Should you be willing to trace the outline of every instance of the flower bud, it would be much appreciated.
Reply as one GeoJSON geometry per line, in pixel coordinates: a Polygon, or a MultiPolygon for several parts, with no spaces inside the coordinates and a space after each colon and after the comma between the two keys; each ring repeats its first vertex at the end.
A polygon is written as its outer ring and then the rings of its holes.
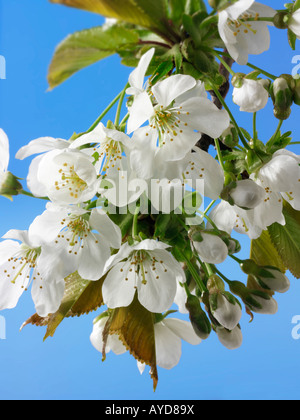
{"type": "Polygon", "coordinates": [[[211,325],[209,320],[207,316],[201,307],[199,299],[193,295],[189,295],[187,299],[186,305],[187,311],[188,309],[190,321],[196,334],[203,340],[207,339],[211,332],[211,325]]]}
{"type": "Polygon", "coordinates": [[[225,291],[225,285],[223,281],[218,275],[214,274],[210,276],[207,283],[207,288],[210,294],[213,294],[225,291]]]}
{"type": "Polygon", "coordinates": [[[293,99],[295,104],[300,105],[300,78],[299,76],[296,80],[295,78],[295,86],[293,99]]]}
{"type": "Polygon", "coordinates": [[[224,262],[228,255],[228,249],[226,245],[222,239],[218,236],[214,234],[207,231],[202,231],[199,237],[199,232],[193,234],[192,237],[193,246],[199,255],[202,261],[207,263],[218,264],[224,262]],[[202,241],[196,240],[200,238],[201,235],[202,241]]]}
{"type": "Polygon", "coordinates": [[[286,11],[280,11],[274,16],[273,21],[275,27],[279,29],[287,29],[288,27],[288,12],[286,11]]]}
{"type": "Polygon", "coordinates": [[[246,74],[242,73],[236,73],[233,77],[231,82],[234,88],[240,88],[242,87],[244,83],[244,79],[246,76],[246,74]]]}
{"type": "Polygon", "coordinates": [[[258,185],[250,179],[243,180],[237,181],[236,187],[230,191],[230,195],[233,200],[235,205],[242,208],[246,209],[250,209],[254,208],[260,204],[263,200],[265,196],[265,192],[263,188],[258,185]]]}
{"type": "Polygon", "coordinates": [[[288,278],[278,269],[275,267],[264,267],[264,270],[263,275],[258,276],[258,281],[261,287],[267,288],[279,293],[284,293],[288,291],[290,287],[290,282],[288,278]]]}
{"type": "Polygon", "coordinates": [[[232,148],[236,147],[239,143],[239,136],[236,127],[231,124],[230,125],[227,130],[224,131],[220,139],[222,143],[226,146],[230,148],[232,148]]]}
{"type": "Polygon", "coordinates": [[[242,345],[243,339],[242,333],[240,328],[237,326],[232,331],[228,331],[227,329],[219,327],[216,328],[216,332],[219,340],[227,349],[232,350],[238,349],[242,345]]]}
{"type": "Polygon", "coordinates": [[[18,182],[18,178],[11,173],[9,172],[5,172],[2,174],[0,174],[0,195],[11,199],[11,196],[19,195],[23,188],[19,181],[18,182]]]}
{"type": "Polygon", "coordinates": [[[256,291],[252,291],[252,295],[254,300],[255,300],[255,305],[251,306],[251,307],[247,305],[253,312],[261,314],[267,314],[272,315],[277,313],[278,309],[278,305],[275,299],[271,297],[267,294],[262,292],[256,291]]]}
{"type": "Polygon", "coordinates": [[[211,312],[213,316],[218,322],[222,326],[231,331],[238,325],[242,316],[242,312],[240,304],[236,298],[232,294],[228,292],[221,293],[217,293],[210,295],[209,299],[211,312]]]}
{"type": "MultiPolygon", "coordinates": [[[[271,87],[271,96],[273,101],[274,107],[274,113],[275,117],[281,120],[285,120],[290,116],[291,112],[291,106],[293,103],[293,87],[293,83],[287,76],[289,75],[282,75],[274,81],[271,87]]],[[[289,77],[294,80],[292,76],[289,77]]]]}

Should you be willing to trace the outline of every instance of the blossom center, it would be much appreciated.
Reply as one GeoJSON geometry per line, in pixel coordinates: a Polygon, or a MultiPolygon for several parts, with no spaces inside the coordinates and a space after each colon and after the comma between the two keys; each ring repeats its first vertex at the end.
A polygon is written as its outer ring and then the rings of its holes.
{"type": "MultiPolygon", "coordinates": [[[[158,144],[160,148],[165,145],[167,139],[172,143],[178,134],[183,132],[182,127],[182,121],[180,120],[180,116],[182,113],[182,107],[172,107],[172,106],[165,108],[160,105],[155,106],[155,112],[153,116],[150,121],[150,127],[157,130],[159,135],[159,140],[158,144]]],[[[186,126],[188,125],[185,121],[184,125],[186,126]]],[[[190,115],[187,111],[186,115],[190,115]]]]}
{"type": "Polygon", "coordinates": [[[240,15],[238,19],[234,20],[229,18],[227,22],[229,27],[232,31],[234,35],[234,36],[238,36],[242,31],[245,34],[251,32],[256,35],[257,31],[251,27],[253,26],[248,22],[257,21],[259,17],[259,13],[253,12],[250,11],[252,10],[249,10],[240,15]]]}
{"type": "MultiPolygon", "coordinates": [[[[20,288],[24,288],[25,283],[29,283],[34,280],[38,277],[40,277],[40,273],[36,271],[36,263],[37,259],[41,252],[41,248],[30,248],[28,245],[22,244],[19,251],[7,261],[8,264],[3,271],[5,276],[10,280],[12,284],[15,284],[19,276],[23,278],[23,282],[20,288]],[[32,270],[34,270],[34,275],[31,274],[32,270]]],[[[24,289],[27,290],[28,286],[24,289]]]]}
{"type": "Polygon", "coordinates": [[[64,163],[62,168],[58,171],[60,175],[60,180],[55,182],[55,187],[57,191],[64,190],[68,191],[68,194],[73,198],[77,199],[80,193],[82,193],[87,187],[87,183],[83,180],[80,177],[76,172],[73,165],[68,163],[64,163]]]}

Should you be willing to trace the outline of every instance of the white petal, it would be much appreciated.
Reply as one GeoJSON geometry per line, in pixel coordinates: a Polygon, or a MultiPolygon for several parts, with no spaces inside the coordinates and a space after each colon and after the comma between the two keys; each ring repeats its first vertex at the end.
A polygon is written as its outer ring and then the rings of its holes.
{"type": "Polygon", "coordinates": [[[231,331],[238,325],[242,316],[242,312],[240,307],[238,303],[233,304],[228,301],[222,294],[218,294],[217,301],[217,310],[213,311],[213,315],[220,324],[227,329],[231,331]]]}
{"type": "Polygon", "coordinates": [[[165,271],[164,267],[160,263],[156,263],[154,270],[150,263],[144,263],[144,271],[148,273],[144,275],[147,283],[143,285],[141,277],[138,283],[138,299],[143,306],[151,312],[156,313],[160,313],[169,309],[173,303],[176,293],[177,286],[174,274],[171,270],[165,271]]]}
{"type": "Polygon", "coordinates": [[[148,52],[144,54],[140,60],[138,65],[134,71],[130,74],[129,79],[129,83],[131,87],[133,87],[138,90],[142,90],[144,83],[144,79],[148,68],[153,57],[155,52],[155,48],[151,48],[148,52]]]}
{"type": "Polygon", "coordinates": [[[190,344],[195,345],[196,345],[200,344],[202,340],[197,336],[190,322],[178,319],[172,318],[165,318],[163,322],[172,332],[182,339],[190,344]]]}
{"type": "Polygon", "coordinates": [[[147,92],[143,92],[138,95],[135,98],[132,105],[129,110],[130,116],[127,123],[127,134],[130,134],[137,129],[143,125],[153,115],[154,109],[151,101],[149,96],[147,92]]]}
{"type": "Polygon", "coordinates": [[[59,309],[64,293],[65,287],[65,283],[63,279],[51,282],[41,280],[37,277],[33,282],[32,289],[32,297],[35,304],[35,308],[38,315],[42,317],[46,317],[50,314],[54,313],[59,309]]]}
{"type": "Polygon", "coordinates": [[[235,205],[245,208],[254,208],[262,202],[265,197],[265,190],[261,186],[257,185],[254,181],[249,179],[237,181],[237,185],[235,189],[234,189],[229,193],[234,201],[235,205]]]}
{"type": "Polygon", "coordinates": [[[221,238],[217,236],[212,234],[202,233],[203,241],[201,242],[193,242],[193,244],[202,261],[207,263],[218,264],[224,262],[228,255],[228,249],[226,245],[221,238]]]}
{"type": "Polygon", "coordinates": [[[218,327],[217,330],[217,334],[220,341],[227,349],[232,350],[238,349],[242,345],[243,339],[242,333],[240,328],[238,327],[231,331],[229,331],[223,328],[218,327]]]}
{"type": "Polygon", "coordinates": [[[132,301],[134,297],[135,291],[136,279],[137,275],[132,267],[129,260],[124,263],[119,263],[114,266],[109,272],[103,284],[102,292],[104,301],[107,306],[112,309],[119,307],[127,307],[132,301]]]}
{"type": "Polygon", "coordinates": [[[180,338],[176,335],[168,328],[161,322],[154,325],[155,335],[156,355],[156,359],[158,366],[167,369],[171,369],[179,363],[181,355],[181,342],[180,338]]]}
{"type": "Polygon", "coordinates": [[[32,141],[28,144],[20,149],[19,150],[16,155],[16,158],[22,160],[29,156],[42,153],[47,152],[51,150],[62,149],[68,148],[70,144],[67,140],[61,139],[56,139],[49,137],[42,137],[32,141]]]}
{"type": "Polygon", "coordinates": [[[188,100],[181,104],[182,108],[181,116],[181,120],[186,123],[195,130],[197,130],[201,133],[206,134],[213,138],[217,138],[229,127],[230,123],[230,119],[228,114],[226,110],[219,110],[213,102],[208,99],[195,97],[188,100]]]}
{"type": "Polygon", "coordinates": [[[122,237],[120,228],[116,224],[112,222],[108,215],[102,212],[98,209],[93,209],[91,213],[90,219],[89,221],[92,228],[97,230],[104,241],[105,240],[112,248],[119,249],[121,245],[122,237]]]}
{"type": "Polygon", "coordinates": [[[94,234],[89,234],[85,239],[79,256],[78,267],[78,272],[81,277],[88,280],[96,281],[100,279],[103,274],[106,261],[107,261],[110,256],[110,249],[108,244],[102,239],[100,235],[94,234]]]}
{"type": "Polygon", "coordinates": [[[152,89],[153,93],[157,100],[159,104],[165,107],[169,106],[176,98],[183,94],[192,89],[196,86],[196,80],[192,77],[187,75],[183,75],[177,74],[179,75],[174,75],[162,81],[157,83],[152,89]]]}
{"type": "Polygon", "coordinates": [[[9,141],[7,136],[5,132],[0,128],[0,171],[5,172],[6,172],[8,167],[9,161],[9,141]]]}
{"type": "Polygon", "coordinates": [[[200,194],[203,194],[202,190],[204,186],[204,195],[214,200],[218,199],[223,189],[224,183],[224,173],[221,167],[217,161],[208,153],[198,148],[194,148],[195,152],[190,154],[190,161],[184,173],[186,179],[188,184],[191,188],[195,188],[200,194]],[[197,186],[198,184],[200,188],[200,191],[197,186]],[[203,184],[199,181],[203,180],[203,184]]]}

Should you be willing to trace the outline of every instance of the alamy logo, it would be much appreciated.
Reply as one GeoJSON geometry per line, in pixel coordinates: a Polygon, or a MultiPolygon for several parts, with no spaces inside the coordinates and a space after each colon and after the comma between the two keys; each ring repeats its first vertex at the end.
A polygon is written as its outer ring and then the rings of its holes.
{"type": "Polygon", "coordinates": [[[300,74],[300,55],[295,55],[292,59],[292,64],[296,64],[293,68],[292,72],[292,76],[294,77],[299,74],[300,74]]]}
{"type": "Polygon", "coordinates": [[[5,340],[6,338],[6,321],[4,317],[2,316],[0,316],[0,340],[5,340]]]}
{"type": "Polygon", "coordinates": [[[6,78],[6,60],[4,56],[0,55],[0,79],[5,80],[6,78]]]}

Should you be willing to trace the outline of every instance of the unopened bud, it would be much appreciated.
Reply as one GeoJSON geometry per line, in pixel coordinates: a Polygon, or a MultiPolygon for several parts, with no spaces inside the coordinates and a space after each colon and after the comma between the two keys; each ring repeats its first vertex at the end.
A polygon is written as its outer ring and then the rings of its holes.
{"type": "Polygon", "coordinates": [[[211,332],[211,325],[209,320],[207,316],[201,307],[199,299],[193,295],[189,295],[186,303],[186,307],[189,313],[189,318],[195,332],[200,338],[204,340],[208,338],[211,332]]]}
{"type": "Polygon", "coordinates": [[[233,86],[233,87],[237,88],[241,88],[242,87],[244,83],[244,79],[246,76],[246,74],[242,73],[236,73],[233,77],[231,82],[233,86]]]}
{"type": "Polygon", "coordinates": [[[231,124],[228,128],[228,129],[224,131],[220,139],[224,145],[225,145],[230,148],[232,148],[236,147],[239,143],[239,136],[236,127],[231,124]]]}
{"type": "Polygon", "coordinates": [[[273,101],[274,107],[274,113],[275,117],[281,120],[286,120],[290,116],[291,112],[291,107],[293,103],[293,90],[295,86],[295,82],[292,76],[286,77],[290,75],[282,75],[281,77],[277,78],[274,82],[271,87],[271,96],[273,101]]]}
{"type": "Polygon", "coordinates": [[[276,14],[273,19],[274,26],[279,29],[287,29],[288,27],[288,12],[286,11],[281,11],[276,14]]]}
{"type": "Polygon", "coordinates": [[[225,291],[225,285],[223,281],[218,275],[214,274],[210,276],[207,283],[207,288],[210,294],[212,294],[225,291]]]}
{"type": "Polygon", "coordinates": [[[0,195],[11,199],[12,196],[19,195],[23,188],[19,181],[18,182],[18,178],[11,173],[10,172],[6,172],[2,174],[0,174],[0,195]]]}
{"type": "Polygon", "coordinates": [[[232,331],[228,331],[227,329],[221,327],[217,327],[216,330],[217,335],[219,339],[219,340],[227,349],[232,350],[238,349],[242,345],[243,339],[242,333],[240,328],[241,327],[237,326],[232,331]]]}
{"type": "Polygon", "coordinates": [[[295,104],[300,105],[300,78],[299,76],[296,80],[295,78],[295,86],[293,99],[295,104]]]}

